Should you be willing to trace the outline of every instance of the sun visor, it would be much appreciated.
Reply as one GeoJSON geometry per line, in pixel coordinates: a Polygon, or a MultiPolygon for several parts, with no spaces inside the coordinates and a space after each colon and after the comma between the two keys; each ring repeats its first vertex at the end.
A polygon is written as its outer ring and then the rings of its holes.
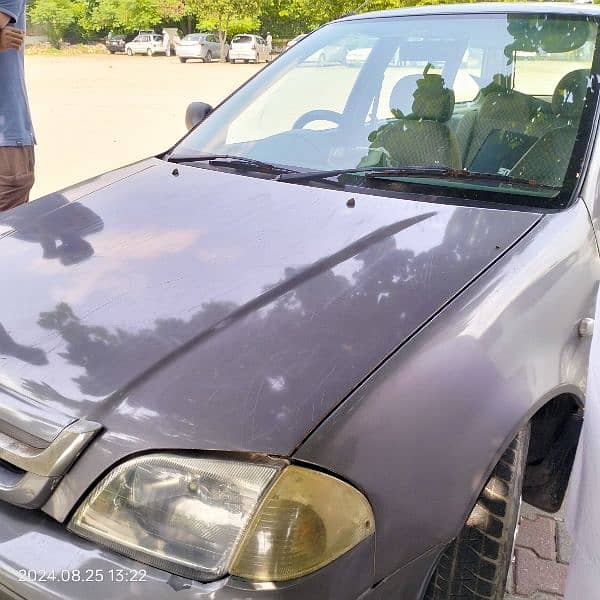
{"type": "Polygon", "coordinates": [[[535,16],[527,18],[520,14],[508,15],[508,31],[514,38],[514,42],[506,47],[505,52],[506,56],[511,58],[514,51],[540,52],[547,53],[562,53],[581,48],[589,38],[590,32],[590,26],[587,20],[576,20],[558,19],[547,16],[535,16]]]}

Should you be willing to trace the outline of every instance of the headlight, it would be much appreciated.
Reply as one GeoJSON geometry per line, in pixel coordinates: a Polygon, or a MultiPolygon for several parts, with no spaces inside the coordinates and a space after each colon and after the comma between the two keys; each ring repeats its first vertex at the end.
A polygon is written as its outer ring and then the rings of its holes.
{"type": "Polygon", "coordinates": [[[229,573],[254,581],[281,581],[295,578],[317,570],[349,550],[375,530],[371,507],[363,495],[353,487],[333,477],[305,468],[287,465],[282,461],[260,463],[216,458],[197,458],[168,454],[137,457],[121,465],[104,478],[77,511],[69,525],[71,531],[120,553],[163,570],[201,581],[212,581],[229,573]]]}

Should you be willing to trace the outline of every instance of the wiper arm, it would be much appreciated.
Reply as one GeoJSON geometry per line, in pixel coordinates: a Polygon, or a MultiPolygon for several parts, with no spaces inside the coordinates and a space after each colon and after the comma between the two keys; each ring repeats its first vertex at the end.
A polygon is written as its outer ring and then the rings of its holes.
{"type": "Polygon", "coordinates": [[[276,180],[287,182],[299,182],[305,180],[324,179],[345,175],[356,175],[368,179],[391,177],[408,177],[412,176],[436,178],[457,179],[478,179],[501,183],[506,183],[536,188],[556,190],[561,188],[543,184],[536,181],[504,175],[480,172],[473,172],[466,169],[455,169],[439,167],[429,167],[409,166],[407,167],[358,167],[346,169],[285,173],[278,176],[276,180]]]}
{"type": "Polygon", "coordinates": [[[532,179],[521,178],[497,173],[490,173],[471,171],[465,169],[457,173],[456,177],[468,179],[477,179],[486,180],[492,182],[513,184],[522,186],[553,190],[560,190],[560,187],[544,184],[532,179]]]}
{"type": "Polygon", "coordinates": [[[241,156],[222,154],[211,154],[209,155],[173,156],[168,157],[168,162],[180,164],[184,163],[207,162],[212,165],[218,165],[235,167],[240,168],[244,168],[253,167],[273,173],[286,174],[290,174],[297,173],[297,171],[266,162],[241,156]]]}
{"type": "Polygon", "coordinates": [[[291,182],[297,182],[305,180],[318,179],[327,179],[335,176],[348,175],[359,175],[367,178],[371,177],[402,176],[408,176],[413,175],[439,177],[449,177],[456,173],[462,172],[445,168],[429,167],[355,167],[352,168],[329,170],[298,172],[294,172],[287,174],[283,174],[276,178],[278,181],[291,182]]]}

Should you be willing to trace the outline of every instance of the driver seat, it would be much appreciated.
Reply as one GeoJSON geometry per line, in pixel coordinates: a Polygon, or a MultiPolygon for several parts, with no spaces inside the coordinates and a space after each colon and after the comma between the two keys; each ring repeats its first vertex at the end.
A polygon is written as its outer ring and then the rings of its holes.
{"type": "Polygon", "coordinates": [[[431,65],[427,66],[422,76],[410,76],[400,79],[391,94],[390,103],[391,112],[396,118],[370,134],[369,139],[371,143],[368,154],[361,162],[359,166],[387,166],[394,167],[411,166],[461,169],[460,151],[456,137],[447,124],[454,109],[454,92],[444,86],[444,80],[440,75],[427,73],[431,65]],[[412,113],[405,115],[402,109],[406,109],[406,101],[413,89],[412,113]]]}

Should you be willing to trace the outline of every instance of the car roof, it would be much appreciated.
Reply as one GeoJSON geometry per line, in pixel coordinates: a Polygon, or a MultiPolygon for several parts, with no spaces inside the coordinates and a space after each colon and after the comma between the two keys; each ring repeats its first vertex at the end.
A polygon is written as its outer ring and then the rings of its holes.
{"type": "Polygon", "coordinates": [[[385,17],[419,16],[434,15],[475,14],[516,13],[573,15],[578,16],[600,16],[600,6],[592,4],[579,4],[563,2],[506,3],[502,2],[481,3],[445,4],[429,6],[411,7],[378,11],[346,16],[337,21],[358,20],[385,17]]]}

